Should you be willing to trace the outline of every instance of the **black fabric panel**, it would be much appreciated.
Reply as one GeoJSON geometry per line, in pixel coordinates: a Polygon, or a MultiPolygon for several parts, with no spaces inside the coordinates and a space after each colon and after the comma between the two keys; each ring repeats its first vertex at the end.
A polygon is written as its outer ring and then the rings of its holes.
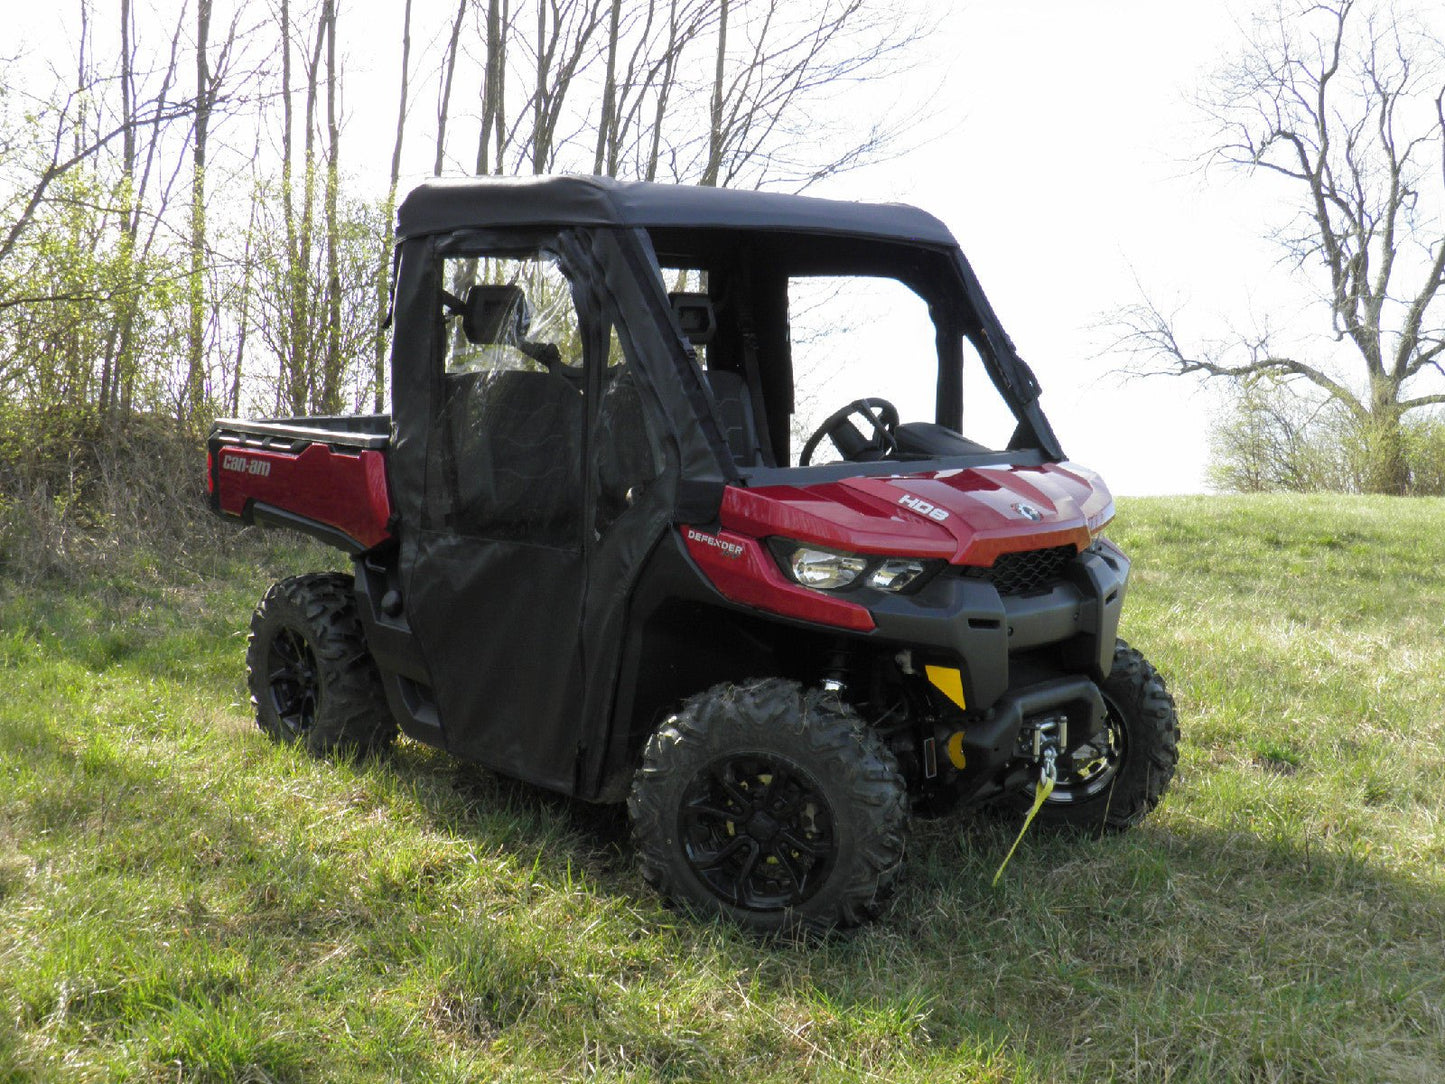
{"type": "Polygon", "coordinates": [[[596,420],[593,462],[596,485],[594,526],[597,534],[604,534],[626,509],[661,472],[650,445],[642,399],[632,365],[620,366],[622,371],[611,374],[602,391],[596,420]]]}
{"type": "Polygon", "coordinates": [[[739,374],[725,370],[709,370],[706,375],[722,419],[727,443],[735,461],[743,466],[757,466],[763,463],[750,397],[746,385],[739,374]]]}
{"type": "Polygon", "coordinates": [[[426,486],[427,439],[435,411],[440,403],[440,370],[432,362],[439,325],[436,313],[437,272],[433,238],[404,241],[395,299],[393,348],[391,357],[393,417],[396,432],[386,459],[392,504],[401,525],[404,542],[408,530],[423,523],[426,486]]]}
{"type": "Polygon", "coordinates": [[[717,521],[726,486],[720,482],[698,481],[683,479],[677,482],[674,517],[676,522],[686,524],[707,524],[717,521]]]}
{"type": "Polygon", "coordinates": [[[638,385],[650,418],[674,449],[681,477],[699,481],[736,481],[738,477],[711,395],[677,325],[646,232],[597,231],[592,238],[592,253],[603,273],[607,293],[632,344],[632,353],[638,367],[638,385]]]}
{"type": "Polygon", "coordinates": [[[495,370],[446,376],[451,392],[443,413],[443,455],[451,457],[450,469],[455,472],[456,498],[451,524],[462,532],[496,539],[576,546],[582,505],[581,476],[581,444],[584,421],[582,395],[563,378],[549,373],[514,370],[495,370]]]}
{"type": "Polygon", "coordinates": [[[1040,389],[1032,373],[1019,357],[1013,343],[1004,330],[963,253],[955,249],[955,265],[963,284],[967,300],[978,319],[983,336],[990,349],[981,353],[993,383],[1021,420],[1032,428],[1035,439],[1032,444],[1040,449],[1050,460],[1063,460],[1065,456],[1057,437],[1038,403],[1040,389]]]}
{"type": "Polygon", "coordinates": [[[451,752],[539,785],[570,793],[575,778],[581,699],[580,648],[582,553],[522,543],[474,539],[452,533],[417,532],[413,545],[417,563],[427,574],[414,578],[408,587],[409,609],[426,615],[425,621],[413,622],[432,673],[442,678],[433,688],[451,752]]]}

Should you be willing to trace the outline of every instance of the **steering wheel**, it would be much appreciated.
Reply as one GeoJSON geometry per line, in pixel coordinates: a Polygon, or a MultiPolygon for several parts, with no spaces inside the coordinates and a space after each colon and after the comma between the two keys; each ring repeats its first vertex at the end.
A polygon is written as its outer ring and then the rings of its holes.
{"type": "Polygon", "coordinates": [[[896,430],[899,424],[899,415],[895,406],[886,400],[875,398],[863,398],[851,402],[827,417],[810,436],[800,452],[799,465],[807,466],[823,437],[827,436],[847,461],[871,461],[884,458],[897,450],[896,430]],[[855,413],[869,423],[872,435],[865,437],[849,419],[855,413]]]}

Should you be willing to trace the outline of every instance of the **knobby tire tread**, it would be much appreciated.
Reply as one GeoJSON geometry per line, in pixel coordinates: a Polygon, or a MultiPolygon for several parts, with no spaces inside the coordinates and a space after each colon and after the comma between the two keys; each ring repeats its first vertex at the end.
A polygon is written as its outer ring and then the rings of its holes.
{"type": "Polygon", "coordinates": [[[823,690],[803,690],[796,682],[767,678],[739,685],[720,685],[692,697],[649,738],[628,802],[642,875],[665,898],[699,911],[719,914],[762,933],[809,934],[855,926],[873,917],[902,870],[909,804],[895,756],[855,713],[823,690]],[[772,750],[797,761],[825,788],[837,822],[848,824],[847,869],[837,865],[819,891],[796,909],[762,912],[741,910],[712,894],[685,866],[678,824],[678,805],[692,778],[711,760],[732,750],[772,750]]]}
{"type": "Polygon", "coordinates": [[[394,740],[398,727],[387,706],[379,672],[369,652],[355,602],[353,577],[347,573],[309,573],[281,580],[270,587],[253,614],[247,652],[247,680],[258,727],[269,736],[283,742],[301,741],[312,755],[367,755],[386,749],[394,740]],[[272,638],[287,626],[302,634],[313,653],[324,692],[313,726],[301,734],[294,733],[279,720],[271,709],[266,681],[266,657],[272,638]]]}

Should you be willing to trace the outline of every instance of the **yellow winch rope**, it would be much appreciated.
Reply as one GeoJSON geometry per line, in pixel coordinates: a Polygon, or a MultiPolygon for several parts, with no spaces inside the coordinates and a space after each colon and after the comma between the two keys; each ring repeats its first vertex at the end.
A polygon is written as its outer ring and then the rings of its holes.
{"type": "Polygon", "coordinates": [[[1057,779],[1057,772],[1053,750],[1047,750],[1045,754],[1045,760],[1040,780],[1036,787],[1036,793],[1033,805],[1028,813],[1017,837],[994,877],[992,883],[993,888],[997,886],[1008,864],[1036,815],[1053,790],[1057,779]]]}

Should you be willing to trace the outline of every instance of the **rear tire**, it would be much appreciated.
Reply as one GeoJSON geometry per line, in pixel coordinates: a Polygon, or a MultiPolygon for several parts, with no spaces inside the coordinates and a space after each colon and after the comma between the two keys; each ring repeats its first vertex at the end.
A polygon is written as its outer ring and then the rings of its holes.
{"type": "MultiPolygon", "coordinates": [[[[1118,639],[1110,676],[1099,686],[1109,715],[1110,749],[1094,764],[1062,772],[1054,791],[1037,814],[1040,824],[1088,829],[1107,828],[1121,830],[1137,825],[1155,808],[1171,783],[1177,763],[1179,730],[1175,703],[1159,674],[1140,652],[1118,639]]],[[[1028,810],[1035,796],[1031,786],[1011,803],[1020,810],[1028,810]]]]}
{"type": "Polygon", "coordinates": [[[247,651],[247,681],[258,727],[276,741],[302,744],[313,755],[339,754],[362,755],[384,750],[394,739],[397,726],[387,706],[380,676],[368,649],[355,604],[353,576],[339,573],[315,573],[288,578],[271,586],[253,613],[247,651]]]}
{"type": "Polygon", "coordinates": [[[854,926],[870,918],[902,868],[908,814],[905,787],[895,759],[877,735],[834,696],[779,678],[740,685],[722,684],[693,697],[650,737],[628,803],[642,874],[666,899],[703,914],[718,915],[756,932],[791,934],[854,926]]]}

